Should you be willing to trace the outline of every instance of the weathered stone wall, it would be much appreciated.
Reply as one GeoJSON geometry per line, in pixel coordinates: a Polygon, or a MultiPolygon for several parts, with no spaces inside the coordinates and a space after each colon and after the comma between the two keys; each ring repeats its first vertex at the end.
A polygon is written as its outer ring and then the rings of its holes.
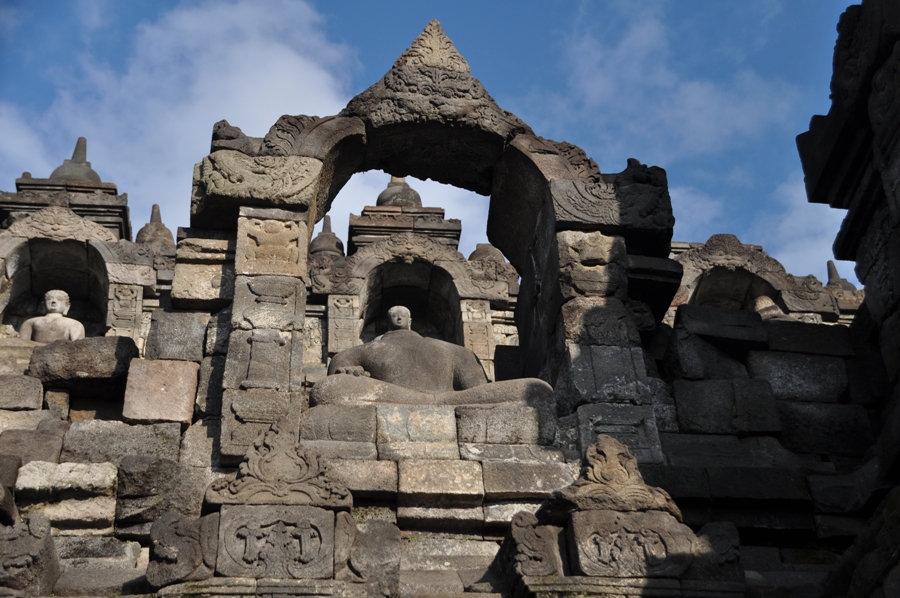
{"type": "MultiPolygon", "coordinates": [[[[827,116],[813,116],[809,131],[799,136],[797,141],[804,169],[809,200],[848,210],[834,246],[836,258],[856,261],[856,274],[865,286],[865,301],[851,327],[852,340],[857,348],[857,370],[885,372],[889,384],[873,386],[856,398],[870,410],[875,441],[866,465],[847,474],[856,480],[880,488],[870,502],[877,502],[884,490],[900,484],[900,350],[900,285],[897,280],[900,239],[900,154],[897,143],[900,121],[897,108],[900,97],[900,13],[893,1],[867,0],[859,6],[850,6],[840,19],[834,57],[834,72],[831,84],[832,106],[827,116]]],[[[891,528],[899,513],[895,500],[889,497],[879,508],[868,531],[862,534],[829,581],[825,596],[888,596],[898,592],[896,560],[886,556],[899,549],[898,536],[891,528]]]]}

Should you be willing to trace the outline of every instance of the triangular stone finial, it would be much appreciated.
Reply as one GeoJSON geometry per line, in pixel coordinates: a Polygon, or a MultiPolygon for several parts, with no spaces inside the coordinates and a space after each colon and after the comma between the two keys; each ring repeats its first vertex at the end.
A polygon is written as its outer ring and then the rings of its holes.
{"type": "Polygon", "coordinates": [[[324,218],[323,227],[321,232],[324,233],[332,233],[331,223],[331,219],[330,215],[325,215],[324,218]]]}
{"type": "Polygon", "coordinates": [[[71,161],[75,163],[86,163],[86,137],[78,137],[75,148],[72,155],[71,161]]]}
{"type": "Polygon", "coordinates": [[[459,53],[453,43],[447,36],[437,20],[433,19],[428,24],[423,31],[412,43],[409,47],[397,60],[394,66],[398,67],[406,65],[411,66],[423,66],[439,68],[462,73],[470,73],[470,69],[466,60],[459,53]]]}
{"type": "Polygon", "coordinates": [[[153,204],[151,212],[150,223],[162,223],[160,208],[159,204],[153,204]]]}

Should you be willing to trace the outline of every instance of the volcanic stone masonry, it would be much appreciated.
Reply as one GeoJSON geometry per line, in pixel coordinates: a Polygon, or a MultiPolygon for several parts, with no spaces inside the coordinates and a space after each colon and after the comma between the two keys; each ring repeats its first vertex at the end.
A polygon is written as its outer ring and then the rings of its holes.
{"type": "Polygon", "coordinates": [[[673,217],[664,169],[628,159],[621,173],[604,174],[578,146],[542,138],[493,100],[438,24],[432,20],[383,77],[334,116],[282,116],[262,139],[249,137],[223,119],[213,126],[210,153],[194,167],[190,226],[171,234],[157,205],[132,243],[127,198],[90,167],[85,138],[47,180],[25,173],[0,202],[0,587],[11,596],[152,594],[160,597],[275,596],[396,597],[477,593],[506,597],[895,598],[900,595],[900,177],[900,13],[890,0],[865,0],[841,16],[830,109],[797,138],[810,200],[849,210],[835,245],[835,257],[853,260],[866,291],[858,290],[829,263],[829,281],[791,275],[761,248],[724,233],[701,243],[672,242],[673,217]],[[410,187],[404,176],[429,178],[490,196],[487,238],[467,259],[457,251],[462,226],[410,187]],[[328,210],[352,174],[374,169],[391,174],[385,190],[351,222],[344,242],[331,228],[328,210]]]}

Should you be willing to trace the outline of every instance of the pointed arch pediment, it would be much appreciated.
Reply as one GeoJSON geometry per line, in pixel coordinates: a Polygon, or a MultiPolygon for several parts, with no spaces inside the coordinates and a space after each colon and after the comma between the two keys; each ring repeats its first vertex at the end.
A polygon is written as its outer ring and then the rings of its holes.
{"type": "Polygon", "coordinates": [[[60,206],[49,206],[13,223],[1,236],[7,236],[29,238],[44,238],[58,241],[69,240],[114,242],[118,240],[115,234],[103,226],[77,215],[73,210],[60,206]]]}

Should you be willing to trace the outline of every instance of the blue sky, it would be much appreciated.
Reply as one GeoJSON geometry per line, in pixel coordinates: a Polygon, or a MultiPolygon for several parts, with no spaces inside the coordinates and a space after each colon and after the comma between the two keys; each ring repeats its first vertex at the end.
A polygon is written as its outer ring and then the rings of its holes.
{"type": "MultiPolygon", "coordinates": [[[[331,115],[383,75],[431,18],[438,18],[477,76],[501,106],[517,114],[541,136],[578,144],[607,172],[621,171],[630,157],[667,169],[676,219],[675,240],[704,241],[713,233],[732,232],[745,242],[759,244],[795,274],[825,276],[825,263],[843,214],[826,206],[806,204],[794,137],[805,130],[812,114],[826,114],[836,22],[849,0],[660,0],[437,2],[286,0],[132,0],[123,3],[110,0],[0,0],[0,189],[11,191],[23,170],[44,178],[71,153],[78,135],[88,137],[88,158],[102,178],[128,193],[135,229],[148,220],[151,203],[159,203],[169,228],[188,225],[192,165],[208,153],[212,124],[223,118],[254,136],[262,136],[281,114],[331,115]]],[[[411,181],[427,205],[439,205],[464,222],[461,250],[467,255],[484,236],[488,198],[428,181],[411,181]]],[[[332,211],[336,233],[346,238],[346,214],[372,203],[389,178],[378,172],[356,175],[341,192],[332,211]]],[[[839,264],[842,274],[853,281],[852,264],[839,264]]]]}

